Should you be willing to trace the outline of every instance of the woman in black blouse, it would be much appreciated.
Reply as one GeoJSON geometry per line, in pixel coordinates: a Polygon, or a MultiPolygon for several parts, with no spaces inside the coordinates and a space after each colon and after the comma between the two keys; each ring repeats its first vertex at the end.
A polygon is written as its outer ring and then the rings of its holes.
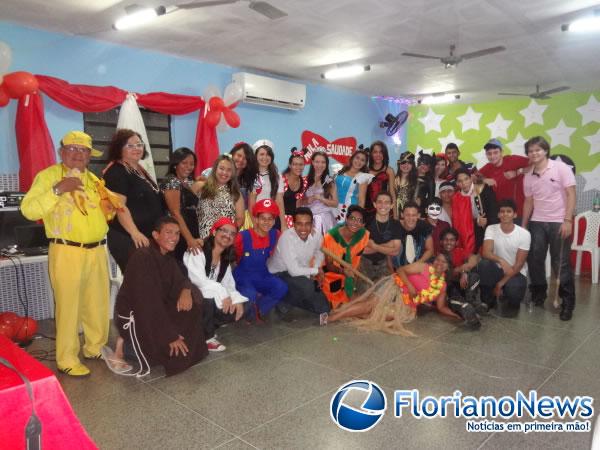
{"type": "Polygon", "coordinates": [[[176,219],[179,224],[181,236],[174,253],[177,259],[181,261],[186,250],[190,250],[194,255],[202,250],[202,241],[199,237],[199,231],[197,214],[198,194],[201,184],[193,182],[193,175],[197,160],[193,151],[185,146],[177,149],[172,153],[167,174],[168,178],[162,188],[166,204],[170,215],[176,219]]]}
{"type": "Polygon", "coordinates": [[[108,248],[123,273],[130,253],[134,248],[145,247],[149,245],[154,224],[158,218],[164,215],[161,193],[156,183],[139,163],[143,159],[148,155],[140,135],[134,131],[127,129],[120,129],[115,133],[110,144],[108,153],[110,162],[104,172],[104,177],[107,188],[121,195],[126,205],[124,209],[117,213],[117,220],[110,223],[108,235],[108,248]]]}

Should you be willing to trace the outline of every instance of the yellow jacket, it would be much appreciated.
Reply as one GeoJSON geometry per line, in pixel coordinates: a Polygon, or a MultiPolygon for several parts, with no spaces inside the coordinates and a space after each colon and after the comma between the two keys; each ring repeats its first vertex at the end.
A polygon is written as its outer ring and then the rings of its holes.
{"type": "Polygon", "coordinates": [[[43,220],[46,234],[50,238],[60,238],[82,243],[91,243],[101,241],[105,236],[108,229],[107,221],[100,207],[100,197],[97,186],[98,178],[88,170],[82,173],[80,177],[84,186],[83,194],[64,193],[59,196],[54,194],[52,187],[66,175],[69,170],[62,164],[56,164],[38,173],[35,178],[32,186],[22,201],[21,210],[24,216],[30,220],[43,220]]]}

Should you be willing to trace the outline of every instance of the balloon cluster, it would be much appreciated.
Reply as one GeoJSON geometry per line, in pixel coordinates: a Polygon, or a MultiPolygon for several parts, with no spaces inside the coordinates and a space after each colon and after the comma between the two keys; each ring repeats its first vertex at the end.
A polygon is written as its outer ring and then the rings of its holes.
{"type": "Polygon", "coordinates": [[[223,97],[220,96],[219,89],[211,85],[205,89],[204,98],[209,99],[207,113],[205,119],[209,127],[214,128],[216,127],[218,131],[226,131],[228,127],[235,128],[239,127],[240,123],[240,117],[233,109],[238,105],[242,98],[243,94],[242,87],[236,83],[232,83],[227,86],[223,97]]]}
{"type": "Polygon", "coordinates": [[[0,334],[10,339],[25,343],[30,341],[37,331],[38,326],[36,321],[29,317],[22,317],[12,312],[5,312],[0,315],[0,334]]]}
{"type": "Polygon", "coordinates": [[[35,76],[28,72],[21,71],[9,73],[6,73],[12,62],[12,55],[10,47],[5,43],[0,41],[0,107],[4,107],[9,103],[10,99],[17,99],[36,92],[38,88],[38,82],[35,76]]]}

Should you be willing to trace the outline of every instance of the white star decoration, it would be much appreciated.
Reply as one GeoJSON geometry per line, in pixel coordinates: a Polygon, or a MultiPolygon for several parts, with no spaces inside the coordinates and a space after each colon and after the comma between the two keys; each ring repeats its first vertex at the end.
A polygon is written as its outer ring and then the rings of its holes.
{"type": "Polygon", "coordinates": [[[486,155],[486,152],[483,148],[482,150],[472,155],[472,158],[475,159],[477,168],[480,169],[489,162],[486,155]]]}
{"type": "Polygon", "coordinates": [[[477,113],[469,106],[465,114],[457,117],[457,120],[461,122],[462,126],[462,133],[470,129],[479,130],[479,123],[480,119],[483,114],[481,113],[477,113]]]}
{"type": "Polygon", "coordinates": [[[456,144],[460,148],[464,141],[460,139],[459,139],[455,136],[454,131],[452,131],[445,137],[441,137],[438,139],[440,143],[441,147],[441,151],[443,152],[447,144],[452,142],[456,144]]]}
{"type": "Polygon", "coordinates": [[[502,138],[507,139],[508,135],[507,131],[512,122],[511,120],[506,120],[502,118],[501,114],[498,114],[494,121],[486,125],[487,128],[490,129],[492,139],[493,138],[502,138]]]}
{"type": "Polygon", "coordinates": [[[551,141],[550,143],[553,148],[559,145],[563,145],[570,148],[570,138],[573,133],[576,129],[571,127],[566,126],[562,118],[555,128],[545,131],[550,137],[551,141]]]}
{"type": "Polygon", "coordinates": [[[600,128],[597,133],[595,135],[587,136],[583,137],[590,143],[590,150],[589,155],[595,154],[600,152],[600,128]]]}
{"type": "Polygon", "coordinates": [[[541,105],[536,102],[532,99],[529,105],[524,109],[519,112],[525,118],[524,126],[527,127],[534,123],[538,123],[543,125],[543,114],[548,105],[541,105]]]}
{"type": "Polygon", "coordinates": [[[592,122],[600,122],[600,102],[593,96],[595,95],[591,95],[587,103],[576,109],[582,116],[582,125],[592,122]]]}
{"type": "Polygon", "coordinates": [[[590,172],[580,172],[580,175],[585,178],[585,184],[583,192],[586,192],[592,190],[600,190],[600,163],[590,172]]]}
{"type": "Polygon", "coordinates": [[[511,150],[511,154],[516,155],[525,156],[524,145],[528,139],[524,138],[519,131],[515,137],[513,141],[506,143],[506,147],[511,150]]]}
{"type": "Polygon", "coordinates": [[[430,108],[426,115],[418,120],[423,123],[425,129],[425,133],[432,131],[436,131],[441,132],[441,127],[440,123],[444,116],[444,115],[435,113],[432,108],[430,108]]]}

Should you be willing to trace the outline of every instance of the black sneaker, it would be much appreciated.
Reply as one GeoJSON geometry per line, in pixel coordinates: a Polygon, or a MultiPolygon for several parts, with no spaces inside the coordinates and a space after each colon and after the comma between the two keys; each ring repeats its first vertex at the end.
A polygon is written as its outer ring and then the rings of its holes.
{"type": "Polygon", "coordinates": [[[569,309],[562,309],[560,313],[559,317],[561,321],[568,321],[572,319],[573,311],[569,309]]]}

